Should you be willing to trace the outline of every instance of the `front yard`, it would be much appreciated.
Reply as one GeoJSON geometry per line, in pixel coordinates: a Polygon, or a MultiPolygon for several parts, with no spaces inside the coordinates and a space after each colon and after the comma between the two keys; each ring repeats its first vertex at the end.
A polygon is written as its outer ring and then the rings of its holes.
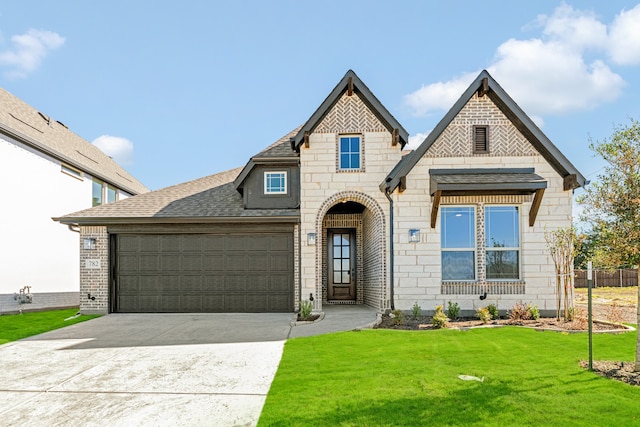
{"type": "MultiPolygon", "coordinates": [[[[600,377],[579,367],[580,360],[588,358],[588,337],[586,333],[574,334],[535,331],[516,327],[506,327],[501,329],[417,331],[369,330],[289,340],[261,416],[259,426],[300,426],[323,425],[357,426],[478,425],[550,425],[640,425],[640,388],[600,377]],[[484,382],[460,380],[459,375],[484,376],[484,382]]],[[[594,335],[594,359],[633,361],[637,332],[628,332],[620,335],[594,335]]]]}
{"type": "Polygon", "coordinates": [[[10,314],[0,316],[0,345],[9,342],[17,340],[67,326],[97,317],[99,315],[85,315],[74,317],[78,310],[77,308],[70,309],[56,310],[37,312],[25,312],[22,314],[10,314]]]}

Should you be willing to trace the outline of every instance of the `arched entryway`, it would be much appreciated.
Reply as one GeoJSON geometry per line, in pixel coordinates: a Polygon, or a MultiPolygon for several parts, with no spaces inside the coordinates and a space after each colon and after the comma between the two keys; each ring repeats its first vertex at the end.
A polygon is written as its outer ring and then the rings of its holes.
{"type": "Polygon", "coordinates": [[[390,306],[387,285],[386,252],[386,235],[385,218],[382,210],[376,201],[367,194],[351,191],[336,194],[324,202],[319,211],[316,222],[316,235],[320,236],[319,243],[320,250],[316,252],[318,269],[316,273],[318,286],[317,295],[322,295],[322,304],[364,304],[382,311],[390,306]]]}

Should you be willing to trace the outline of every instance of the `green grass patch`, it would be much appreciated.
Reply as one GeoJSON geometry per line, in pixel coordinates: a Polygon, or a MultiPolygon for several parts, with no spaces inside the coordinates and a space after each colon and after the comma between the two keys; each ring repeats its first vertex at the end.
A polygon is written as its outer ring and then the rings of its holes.
{"type": "MultiPolygon", "coordinates": [[[[369,330],[287,340],[281,363],[266,400],[258,426],[474,426],[529,426],[640,425],[640,388],[600,377],[579,367],[579,361],[588,358],[588,335],[541,332],[523,328],[507,327],[496,329],[417,331],[369,330]],[[461,374],[485,377],[484,382],[459,380],[461,374]]],[[[633,361],[637,333],[594,335],[594,359],[633,361]]]]}
{"type": "Polygon", "coordinates": [[[75,318],[64,321],[68,318],[73,316],[78,312],[77,308],[37,312],[25,312],[22,314],[9,314],[0,316],[0,345],[9,342],[14,341],[49,331],[85,321],[100,316],[98,315],[82,315],[75,318]]]}

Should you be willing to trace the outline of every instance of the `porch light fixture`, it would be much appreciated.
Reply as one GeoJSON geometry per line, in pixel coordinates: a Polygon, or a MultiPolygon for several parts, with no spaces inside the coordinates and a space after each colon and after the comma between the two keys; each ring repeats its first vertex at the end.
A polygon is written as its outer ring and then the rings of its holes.
{"type": "Polygon", "coordinates": [[[83,249],[86,250],[95,250],[96,248],[96,238],[84,238],[83,241],[83,249]]]}
{"type": "Polygon", "coordinates": [[[307,236],[307,245],[311,246],[316,245],[316,233],[308,233],[307,236]]]}
{"type": "Polygon", "coordinates": [[[420,230],[418,229],[410,229],[409,232],[409,242],[413,243],[417,243],[420,242],[420,230]]]}

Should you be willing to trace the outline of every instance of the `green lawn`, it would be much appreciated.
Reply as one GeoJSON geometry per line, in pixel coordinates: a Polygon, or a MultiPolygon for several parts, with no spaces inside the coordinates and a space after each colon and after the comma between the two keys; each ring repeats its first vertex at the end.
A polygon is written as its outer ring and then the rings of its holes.
{"type": "Polygon", "coordinates": [[[65,319],[74,316],[78,311],[77,307],[72,309],[57,310],[38,312],[25,312],[21,314],[0,315],[0,345],[8,342],[17,340],[84,321],[97,317],[99,315],[82,315],[76,318],[65,321],[65,319]]]}
{"type": "MultiPolygon", "coordinates": [[[[602,378],[579,367],[579,360],[588,358],[588,335],[541,332],[515,327],[496,329],[417,331],[368,330],[294,339],[286,342],[282,361],[268,395],[259,424],[265,426],[527,426],[623,426],[640,425],[640,388],[602,378]],[[485,378],[484,382],[459,380],[460,373],[485,378]]],[[[629,332],[617,335],[594,335],[594,360],[633,360],[637,334],[629,332]]]]}

